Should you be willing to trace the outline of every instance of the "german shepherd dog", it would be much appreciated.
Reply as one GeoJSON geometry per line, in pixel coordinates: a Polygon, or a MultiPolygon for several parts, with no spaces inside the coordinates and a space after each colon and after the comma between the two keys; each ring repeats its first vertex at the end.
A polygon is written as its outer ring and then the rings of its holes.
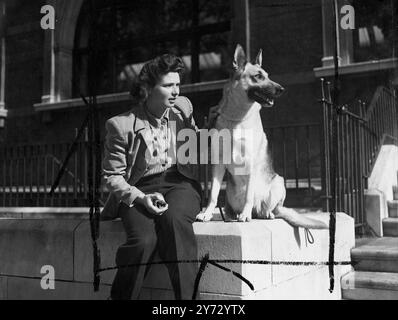
{"type": "MultiPolygon", "coordinates": [[[[235,51],[233,64],[234,70],[231,78],[224,88],[223,97],[216,109],[210,111],[210,120],[216,112],[215,129],[219,131],[225,129],[231,133],[233,147],[228,152],[234,153],[229,159],[240,159],[239,164],[234,160],[229,163],[212,164],[212,179],[210,196],[208,204],[204,212],[197,215],[197,221],[210,221],[218,201],[217,200],[224,176],[227,172],[226,202],[225,211],[228,220],[236,220],[240,222],[249,221],[253,218],[267,219],[281,218],[293,226],[315,229],[325,229],[329,227],[323,222],[303,216],[292,209],[284,207],[283,204],[286,194],[283,178],[276,174],[273,170],[267,147],[267,138],[264,132],[260,115],[260,107],[272,107],[275,99],[281,95],[284,89],[281,85],[269,79],[267,72],[262,67],[262,51],[260,50],[253,64],[246,61],[246,56],[242,47],[238,44],[235,51]],[[252,133],[248,135],[234,134],[239,131],[252,133]],[[245,168],[242,172],[242,162],[245,168]],[[236,144],[241,148],[235,148],[236,144]]],[[[218,145],[219,150],[215,150],[212,142],[212,153],[222,154],[224,149],[218,145]]]]}

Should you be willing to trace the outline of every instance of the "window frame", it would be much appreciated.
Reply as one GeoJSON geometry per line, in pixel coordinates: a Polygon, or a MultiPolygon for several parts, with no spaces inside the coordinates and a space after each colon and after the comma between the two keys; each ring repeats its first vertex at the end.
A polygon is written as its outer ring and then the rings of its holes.
{"type": "MultiPolygon", "coordinates": [[[[339,64],[340,70],[340,74],[348,74],[374,72],[393,69],[397,67],[398,57],[393,57],[381,59],[354,62],[354,47],[353,30],[342,30],[339,26],[337,29],[338,49],[337,47],[339,64]]],[[[313,69],[316,77],[323,77],[332,76],[334,73],[334,66],[333,55],[334,47],[333,32],[334,26],[333,3],[334,0],[322,0],[322,25],[323,51],[322,66],[313,69]]],[[[345,5],[351,5],[353,0],[337,0],[338,8],[340,8],[345,5]]],[[[340,13],[337,11],[338,17],[340,17],[340,13]]]]}
{"type": "MultiPolygon", "coordinates": [[[[199,63],[200,55],[200,40],[205,36],[217,34],[221,34],[227,32],[232,32],[232,7],[231,10],[231,16],[229,20],[213,23],[209,23],[201,25],[199,22],[199,0],[191,0],[193,5],[192,20],[192,26],[185,29],[181,29],[162,33],[155,34],[149,37],[145,36],[129,37],[128,40],[110,43],[108,47],[100,51],[105,52],[110,52],[111,57],[115,57],[116,53],[121,50],[130,48],[132,42],[138,47],[151,43],[158,42],[164,42],[179,39],[189,40],[190,44],[191,68],[191,78],[189,84],[201,83],[199,63]]],[[[72,92],[72,97],[76,96],[82,86],[80,82],[81,73],[77,69],[77,61],[82,61],[81,57],[88,54],[89,50],[87,46],[83,48],[79,47],[80,38],[85,19],[79,16],[77,23],[77,32],[74,40],[73,57],[73,64],[72,81],[73,85],[72,92]]],[[[110,66],[111,74],[111,86],[110,93],[118,93],[117,88],[116,70],[117,60],[113,58],[110,66]]],[[[110,7],[101,8],[101,10],[111,10],[112,13],[117,9],[117,5],[113,1],[110,7]]],[[[83,5],[80,11],[84,13],[83,5]]],[[[83,87],[87,87],[86,83],[83,87]]]]}

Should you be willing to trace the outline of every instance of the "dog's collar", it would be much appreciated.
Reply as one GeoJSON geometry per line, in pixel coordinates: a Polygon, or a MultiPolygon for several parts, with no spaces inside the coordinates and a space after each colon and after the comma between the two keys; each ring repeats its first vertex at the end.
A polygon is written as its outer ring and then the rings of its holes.
{"type": "Polygon", "coordinates": [[[244,121],[250,117],[253,113],[261,110],[262,107],[259,103],[259,107],[257,111],[251,110],[242,118],[238,119],[231,118],[226,116],[224,112],[222,112],[223,107],[220,110],[218,117],[221,117],[228,121],[233,122],[240,122],[244,121]]]}
{"type": "Polygon", "coordinates": [[[233,122],[240,122],[244,120],[246,120],[244,119],[248,117],[246,115],[244,118],[240,119],[233,119],[225,116],[225,114],[221,113],[217,116],[220,117],[228,121],[233,122]]]}

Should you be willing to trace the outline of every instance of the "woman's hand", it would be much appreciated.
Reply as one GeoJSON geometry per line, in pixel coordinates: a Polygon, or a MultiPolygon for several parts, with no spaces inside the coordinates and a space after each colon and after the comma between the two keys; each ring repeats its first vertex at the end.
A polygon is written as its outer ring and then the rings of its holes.
{"type": "Polygon", "coordinates": [[[162,194],[155,192],[156,193],[147,194],[137,197],[136,201],[140,204],[144,206],[150,213],[159,216],[161,215],[168,209],[168,205],[165,200],[162,194]]]}
{"type": "Polygon", "coordinates": [[[217,118],[220,113],[220,106],[218,105],[211,107],[209,110],[208,120],[206,125],[209,130],[215,126],[215,122],[217,118]]]}

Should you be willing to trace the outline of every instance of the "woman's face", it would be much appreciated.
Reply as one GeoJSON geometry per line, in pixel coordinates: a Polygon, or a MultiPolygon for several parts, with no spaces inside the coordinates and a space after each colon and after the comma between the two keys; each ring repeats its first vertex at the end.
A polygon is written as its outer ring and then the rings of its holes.
{"type": "Polygon", "coordinates": [[[180,75],[176,72],[170,72],[162,76],[161,76],[157,84],[152,88],[150,92],[147,100],[147,104],[151,109],[164,110],[165,108],[174,106],[176,98],[179,94],[180,88],[180,75]]]}

